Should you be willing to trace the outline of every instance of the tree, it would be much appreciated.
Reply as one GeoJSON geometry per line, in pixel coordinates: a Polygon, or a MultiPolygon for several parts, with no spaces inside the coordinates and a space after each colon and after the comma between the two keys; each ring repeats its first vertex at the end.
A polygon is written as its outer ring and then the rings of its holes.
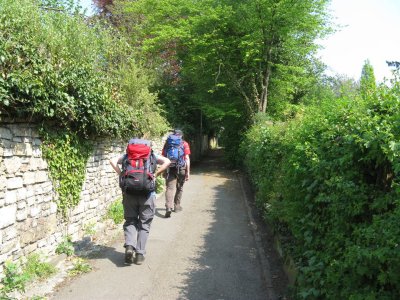
{"type": "Polygon", "coordinates": [[[274,1],[270,0],[246,1],[239,2],[226,0],[227,1],[208,1],[209,5],[205,11],[203,4],[201,13],[191,19],[191,39],[188,57],[192,62],[193,74],[211,75],[214,80],[214,88],[223,88],[235,91],[241,98],[251,115],[257,112],[266,112],[271,91],[271,84],[283,91],[282,87],[286,85],[286,97],[291,94],[295,98],[301,95],[298,87],[306,82],[314,63],[312,55],[317,48],[313,42],[315,38],[322,34],[326,19],[324,11],[326,1],[302,1],[298,3],[291,1],[274,1]],[[294,82],[302,84],[296,86],[294,82]]]}
{"type": "Polygon", "coordinates": [[[255,94],[250,96],[255,100],[259,111],[265,113],[267,109],[271,80],[278,79],[287,83],[296,78],[301,78],[306,74],[305,69],[317,47],[313,41],[321,34],[326,20],[324,10],[327,1],[294,1],[259,0],[255,1],[247,1],[239,5],[237,13],[237,22],[244,15],[243,21],[239,23],[244,29],[244,33],[240,43],[243,60],[249,71],[246,75],[251,77],[252,90],[255,94]]]}
{"type": "Polygon", "coordinates": [[[98,12],[103,15],[107,15],[111,13],[111,6],[112,6],[114,1],[112,0],[94,0],[92,1],[97,8],[98,12]]]}
{"type": "Polygon", "coordinates": [[[376,92],[376,82],[373,67],[367,59],[364,63],[362,70],[360,81],[360,90],[361,96],[365,99],[375,94],[376,92]]]}
{"type": "MultiPolygon", "coordinates": [[[[327,19],[325,8],[327,1],[310,0],[298,2],[287,0],[264,0],[236,2],[231,0],[219,1],[206,0],[198,1],[144,0],[126,3],[126,12],[131,14],[133,20],[142,20],[129,25],[137,28],[138,37],[143,40],[144,50],[168,57],[168,63],[162,58],[162,66],[171,66],[172,58],[184,63],[186,76],[201,74],[203,78],[211,78],[207,90],[228,89],[235,91],[241,98],[251,115],[257,112],[267,112],[271,83],[275,86],[287,85],[286,94],[291,94],[294,99],[301,98],[303,91],[313,67],[313,54],[317,47],[313,40],[323,34],[327,19]],[[296,86],[294,82],[301,83],[296,86]]],[[[180,71],[181,63],[174,64],[177,75],[180,71]]]]}
{"type": "MultiPolygon", "coordinates": [[[[316,83],[315,74],[321,71],[320,65],[313,55],[317,48],[314,40],[324,34],[328,20],[325,10],[328,0],[306,0],[302,1],[284,0],[247,0],[238,2],[233,0],[143,0],[137,1],[115,0],[113,13],[122,20],[118,25],[120,30],[129,35],[131,43],[139,54],[145,58],[149,69],[153,69],[160,76],[155,86],[172,122],[188,123],[199,129],[193,122],[200,119],[198,115],[200,110],[203,122],[212,126],[233,129],[223,131],[238,135],[247,126],[250,125],[256,113],[261,112],[276,116],[282,113],[287,105],[296,105],[302,102],[310,87],[316,83]]],[[[237,141],[237,136],[230,139],[237,141]]]]}

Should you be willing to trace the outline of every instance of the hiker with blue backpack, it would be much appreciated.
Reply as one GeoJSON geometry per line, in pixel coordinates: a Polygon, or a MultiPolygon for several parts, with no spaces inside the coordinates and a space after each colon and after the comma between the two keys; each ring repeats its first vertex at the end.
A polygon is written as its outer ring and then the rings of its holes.
{"type": "Polygon", "coordinates": [[[181,201],[183,192],[183,188],[185,181],[189,180],[190,172],[190,158],[189,156],[191,153],[189,144],[183,139],[183,132],[176,128],[173,133],[168,136],[163,148],[162,154],[170,160],[171,162],[165,174],[166,183],[165,202],[166,209],[165,218],[171,217],[171,211],[177,212],[182,211],[181,201]]]}
{"type": "Polygon", "coordinates": [[[119,183],[123,196],[124,222],[123,226],[125,242],[125,263],[130,264],[134,263],[139,265],[143,263],[146,253],[145,249],[147,240],[149,235],[150,227],[155,214],[156,186],[156,177],[164,172],[168,167],[170,163],[169,159],[161,155],[156,155],[151,148],[151,141],[136,138],[129,140],[125,154],[109,162],[119,177],[119,183]],[[121,165],[122,169],[118,166],[121,165]]]}

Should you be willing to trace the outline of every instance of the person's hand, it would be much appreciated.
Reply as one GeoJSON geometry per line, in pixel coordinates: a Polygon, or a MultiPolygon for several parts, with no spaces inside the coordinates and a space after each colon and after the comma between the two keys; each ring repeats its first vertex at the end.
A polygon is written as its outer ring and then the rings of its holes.
{"type": "Polygon", "coordinates": [[[185,181],[188,181],[189,179],[189,173],[185,173],[185,181]]]}

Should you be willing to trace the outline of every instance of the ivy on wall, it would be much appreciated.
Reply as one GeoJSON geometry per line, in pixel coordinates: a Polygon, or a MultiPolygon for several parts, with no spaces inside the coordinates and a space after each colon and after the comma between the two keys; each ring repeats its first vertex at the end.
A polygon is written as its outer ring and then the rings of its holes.
{"type": "Polygon", "coordinates": [[[86,166],[89,156],[94,146],[89,142],[68,131],[55,132],[45,128],[41,128],[40,133],[43,140],[42,147],[42,153],[48,164],[51,178],[58,196],[58,210],[66,220],[68,214],[68,210],[78,204],[80,200],[80,195],[85,177],[86,166]]]}

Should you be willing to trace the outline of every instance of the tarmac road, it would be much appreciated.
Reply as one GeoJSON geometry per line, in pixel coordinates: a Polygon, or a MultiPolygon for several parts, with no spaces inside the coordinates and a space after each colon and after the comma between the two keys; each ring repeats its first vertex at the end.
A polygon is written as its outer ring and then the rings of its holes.
{"type": "Polygon", "coordinates": [[[146,300],[177,299],[202,300],[206,299],[225,300],[232,299],[271,300],[276,299],[271,286],[268,263],[263,256],[251,224],[251,218],[239,178],[233,171],[224,168],[220,157],[212,156],[192,168],[191,179],[185,184],[182,202],[183,211],[172,215],[169,219],[164,218],[165,209],[163,196],[157,200],[156,216],[153,221],[147,246],[146,261],[141,265],[125,265],[122,227],[120,237],[96,258],[89,260],[93,267],[93,271],[64,284],[49,299],[60,300],[89,299],[104,300],[115,299],[146,300]]]}

